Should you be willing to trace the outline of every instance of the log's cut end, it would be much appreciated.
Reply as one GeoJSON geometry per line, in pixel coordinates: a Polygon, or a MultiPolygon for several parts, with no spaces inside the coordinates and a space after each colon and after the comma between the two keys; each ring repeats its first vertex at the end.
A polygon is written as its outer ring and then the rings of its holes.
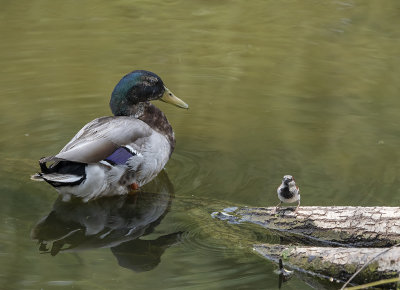
{"type": "Polygon", "coordinates": [[[315,245],[325,244],[334,246],[373,247],[383,247],[391,246],[400,242],[400,207],[349,207],[345,206],[319,207],[318,206],[306,207],[302,206],[296,214],[293,208],[283,208],[275,212],[275,207],[259,208],[242,207],[240,208],[230,208],[219,212],[213,213],[213,217],[232,223],[251,223],[259,225],[271,231],[277,232],[280,236],[308,244],[315,245]]]}
{"type": "Polygon", "coordinates": [[[325,278],[333,278],[341,282],[345,282],[362,266],[376,256],[378,257],[371,263],[354,278],[353,282],[360,284],[387,278],[397,278],[400,271],[400,248],[394,248],[387,252],[378,256],[384,250],[377,248],[355,248],[333,247],[300,247],[280,245],[259,244],[254,246],[254,251],[265,258],[277,262],[282,259],[286,267],[322,277],[325,278]]]}

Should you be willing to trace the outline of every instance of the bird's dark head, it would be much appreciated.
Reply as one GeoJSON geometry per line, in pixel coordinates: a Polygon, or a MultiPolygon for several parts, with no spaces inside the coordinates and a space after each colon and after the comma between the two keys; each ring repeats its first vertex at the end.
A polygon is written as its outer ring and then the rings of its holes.
{"type": "Polygon", "coordinates": [[[172,92],[168,90],[159,76],[149,71],[141,70],[135,70],[122,78],[115,87],[111,95],[110,106],[113,114],[117,116],[126,115],[131,115],[133,111],[132,107],[136,106],[141,103],[145,103],[150,101],[159,99],[166,102],[170,103],[182,108],[188,108],[188,105],[172,94],[172,92]]]}
{"type": "Polygon", "coordinates": [[[290,182],[295,181],[294,177],[290,175],[285,175],[283,178],[282,183],[286,185],[288,185],[290,182]]]}

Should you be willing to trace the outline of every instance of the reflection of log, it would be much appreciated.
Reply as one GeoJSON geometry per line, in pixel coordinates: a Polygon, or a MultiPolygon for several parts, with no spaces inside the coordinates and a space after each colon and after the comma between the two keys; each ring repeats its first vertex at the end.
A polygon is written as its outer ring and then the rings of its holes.
{"type": "MultiPolygon", "coordinates": [[[[381,248],[364,248],[322,247],[299,247],[279,245],[262,244],[253,246],[255,251],[265,257],[276,262],[280,259],[283,259],[285,265],[292,268],[298,269],[322,276],[327,276],[344,281],[348,279],[356,270],[383,251],[381,248]]],[[[400,248],[394,248],[389,251],[381,255],[356,276],[353,282],[363,283],[367,281],[373,281],[388,278],[398,277],[398,273],[400,270],[400,248]]]]}
{"type": "Polygon", "coordinates": [[[273,212],[274,208],[249,208],[245,207],[234,210],[231,209],[226,212],[222,211],[214,214],[215,217],[233,222],[247,222],[260,225],[265,228],[276,232],[282,236],[297,242],[309,244],[318,244],[322,243],[339,246],[374,247],[390,246],[400,242],[400,207],[342,207],[301,207],[296,215],[292,209],[281,209],[276,214],[273,212]]]}

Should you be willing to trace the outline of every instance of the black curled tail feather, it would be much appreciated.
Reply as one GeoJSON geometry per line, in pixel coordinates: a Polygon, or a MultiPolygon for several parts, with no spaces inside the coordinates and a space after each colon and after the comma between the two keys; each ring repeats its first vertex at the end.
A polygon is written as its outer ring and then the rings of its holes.
{"type": "Polygon", "coordinates": [[[50,184],[55,187],[64,186],[69,186],[78,185],[83,182],[86,178],[86,173],[85,169],[88,164],[77,162],[64,160],[56,162],[47,167],[47,158],[43,158],[39,160],[39,165],[42,173],[38,173],[38,177],[39,177],[50,184]]]}
{"type": "Polygon", "coordinates": [[[69,161],[65,160],[56,162],[52,164],[49,166],[47,166],[46,161],[42,162],[43,158],[39,162],[42,174],[50,174],[54,173],[63,174],[71,174],[81,176],[85,175],[85,168],[87,165],[86,163],[82,163],[73,161],[69,161]]]}

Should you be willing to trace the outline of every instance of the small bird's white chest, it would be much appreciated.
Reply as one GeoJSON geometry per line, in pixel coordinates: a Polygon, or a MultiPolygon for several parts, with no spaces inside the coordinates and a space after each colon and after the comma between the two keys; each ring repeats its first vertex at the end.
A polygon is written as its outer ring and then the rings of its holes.
{"type": "Polygon", "coordinates": [[[298,187],[296,186],[294,182],[290,182],[287,186],[283,184],[280,185],[277,190],[278,197],[282,202],[287,203],[293,203],[299,200],[300,200],[300,195],[298,187]]]}

